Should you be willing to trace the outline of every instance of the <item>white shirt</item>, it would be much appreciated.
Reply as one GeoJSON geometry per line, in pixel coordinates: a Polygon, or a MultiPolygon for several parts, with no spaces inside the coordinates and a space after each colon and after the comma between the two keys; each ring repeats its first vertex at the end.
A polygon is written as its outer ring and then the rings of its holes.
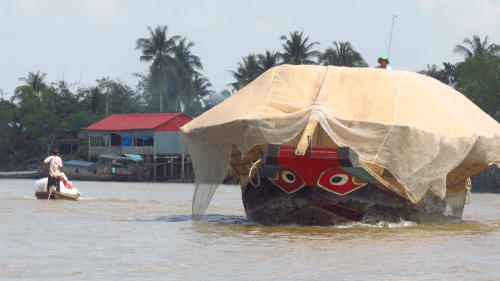
{"type": "Polygon", "coordinates": [[[55,156],[50,156],[45,159],[44,162],[47,166],[48,163],[49,167],[49,171],[50,175],[56,177],[60,176],[60,168],[63,167],[62,161],[60,157],[53,155],[55,156]]]}

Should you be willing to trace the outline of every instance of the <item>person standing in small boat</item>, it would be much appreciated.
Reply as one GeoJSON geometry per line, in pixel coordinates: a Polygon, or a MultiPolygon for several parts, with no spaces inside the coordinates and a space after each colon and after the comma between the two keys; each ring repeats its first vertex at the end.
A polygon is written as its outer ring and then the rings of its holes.
{"type": "Polygon", "coordinates": [[[378,59],[378,61],[379,65],[375,67],[377,68],[380,68],[390,70],[391,68],[389,65],[388,67],[389,61],[387,57],[388,56],[381,56],[378,59]]]}
{"type": "Polygon", "coordinates": [[[55,148],[52,152],[52,156],[47,157],[44,161],[45,165],[49,168],[49,174],[47,184],[47,189],[48,191],[51,186],[56,186],[56,190],[60,192],[60,185],[61,173],[60,168],[64,167],[63,166],[62,160],[60,157],[59,150],[55,148]]]}

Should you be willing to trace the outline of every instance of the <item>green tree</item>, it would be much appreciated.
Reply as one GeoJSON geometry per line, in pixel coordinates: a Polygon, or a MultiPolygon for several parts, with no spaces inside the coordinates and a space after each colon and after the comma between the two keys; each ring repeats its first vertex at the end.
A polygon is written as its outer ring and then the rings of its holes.
{"type": "Polygon", "coordinates": [[[262,73],[269,69],[275,66],[280,64],[280,57],[279,53],[272,51],[266,50],[264,54],[258,54],[258,62],[262,73]]]}
{"type": "Polygon", "coordinates": [[[53,83],[44,90],[40,96],[40,101],[42,106],[62,120],[67,116],[73,112],[77,111],[79,107],[77,95],[74,95],[68,87],[67,83],[61,80],[53,83]]]}
{"type": "Polygon", "coordinates": [[[41,91],[46,88],[46,84],[45,84],[44,80],[46,76],[46,73],[42,73],[41,74],[39,70],[35,73],[31,72],[28,73],[28,77],[23,77],[19,78],[19,81],[22,81],[26,83],[26,85],[32,88],[35,94],[37,94],[41,91]]]}
{"type": "Polygon", "coordinates": [[[5,170],[11,168],[9,167],[12,163],[12,159],[15,153],[15,151],[11,145],[14,141],[12,133],[11,126],[15,126],[13,118],[14,113],[17,109],[15,104],[8,100],[4,99],[3,94],[0,100],[0,138],[2,141],[0,144],[0,157],[4,160],[0,162],[0,170],[5,170]]]}
{"type": "Polygon", "coordinates": [[[193,96],[189,102],[185,104],[184,113],[192,117],[196,117],[208,109],[208,98],[215,92],[210,89],[211,84],[206,77],[199,75],[194,78],[193,82],[193,86],[194,92],[193,96]]]}
{"type": "Polygon", "coordinates": [[[32,89],[32,90],[35,95],[39,95],[41,91],[45,89],[47,86],[44,81],[45,77],[46,77],[46,73],[42,73],[41,74],[39,70],[35,73],[31,72],[29,72],[27,77],[20,77],[19,80],[20,81],[24,82],[26,84],[16,87],[16,88],[14,92],[13,100],[20,100],[24,97],[19,96],[23,93],[22,89],[27,87],[32,89]]]}
{"type": "Polygon", "coordinates": [[[40,97],[36,95],[31,87],[20,87],[18,97],[22,97],[17,105],[17,110],[14,111],[8,122],[9,139],[7,145],[11,153],[13,163],[43,156],[47,151],[52,139],[57,135],[58,130],[60,130],[59,118],[45,106],[40,97]]]}
{"type": "Polygon", "coordinates": [[[333,41],[333,47],[328,47],[323,54],[321,54],[318,61],[324,65],[346,66],[353,67],[367,67],[368,65],[362,57],[360,53],[355,50],[349,41],[344,42],[340,41],[333,41]]]}
{"type": "Polygon", "coordinates": [[[456,82],[457,78],[456,66],[450,63],[444,62],[443,64],[443,68],[441,69],[436,65],[435,64],[431,65],[427,65],[427,69],[419,71],[418,73],[426,75],[434,78],[450,86],[455,87],[456,82]]]}
{"type": "Polygon", "coordinates": [[[477,35],[472,35],[472,39],[466,38],[463,41],[463,45],[457,44],[452,52],[462,55],[466,58],[471,57],[474,55],[481,55],[486,54],[495,55],[500,53],[500,45],[494,44],[490,44],[488,36],[485,36],[484,41],[477,35]]]}
{"type": "MultiPolygon", "coordinates": [[[[159,98],[159,108],[160,112],[163,112],[164,104],[163,96],[167,96],[168,87],[168,83],[172,76],[175,76],[175,69],[174,71],[175,61],[173,55],[176,42],[180,37],[176,35],[169,38],[167,35],[168,26],[157,26],[154,30],[149,26],[147,27],[150,37],[148,38],[139,38],[136,42],[136,49],[141,50],[142,54],[140,57],[140,61],[150,62],[152,61],[149,72],[149,77],[148,90],[156,93],[159,98]]],[[[175,101],[170,98],[167,102],[177,104],[177,101],[175,101]]]]}
{"type": "Polygon", "coordinates": [[[493,55],[488,53],[482,53],[469,57],[462,63],[457,66],[457,89],[469,98],[473,102],[490,115],[497,118],[499,121],[500,109],[500,56],[493,55]]]}
{"type": "Polygon", "coordinates": [[[283,50],[280,54],[284,64],[290,64],[298,65],[303,64],[316,64],[316,62],[312,60],[313,57],[317,57],[321,54],[317,51],[313,50],[314,46],[320,44],[317,42],[313,42],[309,43],[309,37],[303,38],[303,32],[295,31],[289,33],[289,39],[284,35],[281,36],[280,39],[285,41],[282,45],[283,50]]]}
{"type": "Polygon", "coordinates": [[[101,93],[101,91],[98,86],[93,86],[89,87],[83,88],[78,89],[78,95],[80,108],[83,110],[89,111],[90,113],[104,117],[105,113],[105,95],[101,93]]]}
{"type": "Polygon", "coordinates": [[[102,78],[96,80],[98,86],[99,91],[103,96],[100,98],[100,102],[104,102],[104,110],[106,110],[106,95],[108,102],[108,113],[109,115],[117,113],[120,114],[133,113],[140,112],[142,108],[142,104],[140,95],[135,92],[131,87],[127,85],[123,82],[118,79],[114,80],[109,78],[102,78]]]}
{"type": "Polygon", "coordinates": [[[177,102],[176,106],[171,110],[178,112],[192,104],[194,100],[198,99],[199,89],[195,88],[200,86],[200,81],[207,84],[205,85],[211,86],[207,79],[203,77],[197,70],[202,70],[203,68],[202,64],[198,56],[194,55],[190,49],[194,46],[194,42],[188,42],[185,37],[179,40],[174,49],[175,67],[174,69],[176,78],[169,94],[171,96],[170,100],[176,100],[177,102]],[[196,81],[199,85],[194,85],[196,81]]]}
{"type": "Polygon", "coordinates": [[[263,72],[257,56],[254,54],[250,54],[242,58],[242,62],[238,62],[238,67],[236,71],[230,71],[236,81],[229,85],[232,85],[234,90],[239,90],[259,76],[263,72]]]}

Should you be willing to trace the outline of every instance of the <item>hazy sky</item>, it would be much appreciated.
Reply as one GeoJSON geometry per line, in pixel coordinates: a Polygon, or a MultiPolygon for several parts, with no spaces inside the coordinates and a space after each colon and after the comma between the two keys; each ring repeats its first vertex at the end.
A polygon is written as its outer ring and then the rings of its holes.
{"type": "Polygon", "coordinates": [[[228,70],[234,70],[241,58],[249,53],[260,53],[267,49],[277,51],[281,49],[280,36],[295,30],[303,30],[305,35],[320,43],[316,50],[323,51],[335,41],[349,41],[371,66],[375,66],[378,57],[387,53],[392,18],[392,14],[398,14],[394,28],[390,57],[392,68],[414,71],[425,69],[427,64],[440,64],[444,61],[456,62],[461,58],[451,52],[453,47],[465,38],[477,34],[483,37],[488,34],[491,42],[500,43],[500,0],[419,0],[411,1],[389,0],[367,1],[326,1],[314,0],[258,1],[214,0],[196,1],[84,0],[0,0],[0,89],[9,96],[21,82],[17,79],[38,70],[47,74],[46,82],[63,79],[73,84],[73,88],[91,85],[98,78],[104,77],[119,78],[134,88],[136,81],[132,73],[146,71],[147,64],[139,61],[140,52],[134,49],[136,38],[149,37],[145,26],[168,25],[168,35],[182,35],[195,43],[193,53],[199,56],[204,66],[203,73],[218,91],[234,80],[228,70]]]}

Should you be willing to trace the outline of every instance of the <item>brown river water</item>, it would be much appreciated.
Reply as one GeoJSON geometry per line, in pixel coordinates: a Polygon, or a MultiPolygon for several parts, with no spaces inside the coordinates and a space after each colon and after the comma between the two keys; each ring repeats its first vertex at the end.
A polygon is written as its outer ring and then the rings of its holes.
{"type": "Polygon", "coordinates": [[[84,197],[78,201],[35,200],[33,187],[35,180],[19,179],[0,179],[0,280],[412,280],[500,280],[500,194],[472,194],[470,204],[466,205],[462,223],[428,226],[404,222],[393,224],[383,223],[376,225],[352,224],[334,227],[263,226],[246,221],[238,186],[220,186],[205,216],[201,221],[193,221],[190,214],[193,185],[186,184],[73,181],[84,197]]]}

